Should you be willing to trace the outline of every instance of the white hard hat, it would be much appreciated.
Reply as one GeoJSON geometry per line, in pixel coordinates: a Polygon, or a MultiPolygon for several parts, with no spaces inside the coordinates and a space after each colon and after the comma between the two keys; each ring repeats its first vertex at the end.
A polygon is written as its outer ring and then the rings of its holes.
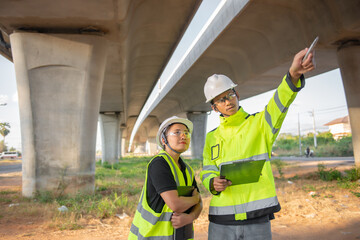
{"type": "Polygon", "coordinates": [[[191,134],[192,134],[193,128],[193,123],[189,120],[184,118],[180,118],[176,116],[173,116],[163,121],[158,130],[156,140],[159,147],[163,148],[163,145],[161,140],[163,132],[165,131],[167,127],[175,123],[177,123],[184,124],[188,129],[190,133],[191,134]]]}
{"type": "Polygon", "coordinates": [[[237,86],[237,84],[234,84],[231,79],[224,75],[218,74],[214,74],[207,79],[207,81],[204,86],[204,92],[206,99],[206,103],[210,102],[213,99],[224,92],[237,86]]]}

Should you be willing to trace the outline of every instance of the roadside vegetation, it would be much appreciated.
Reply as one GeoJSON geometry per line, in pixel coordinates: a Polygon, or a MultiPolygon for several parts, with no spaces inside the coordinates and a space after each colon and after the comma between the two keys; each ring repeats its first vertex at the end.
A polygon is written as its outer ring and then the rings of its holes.
{"type": "MultiPolygon", "coordinates": [[[[64,230],[74,230],[83,228],[87,225],[87,221],[91,219],[96,219],[100,222],[109,219],[126,216],[133,216],[139,199],[144,181],[146,166],[151,158],[149,157],[128,157],[115,164],[104,163],[103,166],[99,160],[96,164],[95,183],[95,192],[91,194],[79,193],[75,195],[54,194],[50,192],[38,192],[34,198],[26,198],[21,196],[21,192],[13,190],[0,191],[0,222],[10,219],[14,221],[21,218],[30,221],[36,220],[46,222],[49,229],[64,230]],[[64,210],[60,212],[59,208],[64,210]]],[[[324,165],[319,165],[317,172],[302,176],[296,176],[288,179],[283,176],[286,171],[287,163],[274,159],[272,162],[273,170],[280,174],[280,178],[276,178],[277,185],[287,184],[287,181],[297,182],[302,185],[302,181],[306,181],[306,185],[301,188],[305,191],[318,191],[325,181],[330,183],[332,190],[337,189],[345,189],[348,193],[360,198],[360,169],[353,168],[344,172],[340,172],[335,169],[326,169],[324,165]]],[[[193,167],[202,196],[204,199],[210,196],[199,179],[199,175],[202,163],[200,159],[188,159],[187,162],[193,167]]],[[[328,193],[323,197],[329,197],[328,193]]]]}
{"type": "MultiPolygon", "coordinates": [[[[326,166],[322,164],[318,164],[316,172],[312,172],[301,176],[297,175],[287,178],[284,177],[284,173],[289,164],[279,159],[272,159],[271,163],[273,170],[278,172],[279,177],[275,177],[276,180],[282,182],[287,181],[291,184],[299,180],[311,180],[315,185],[320,182],[336,183],[336,187],[342,189],[346,189],[355,196],[360,198],[360,168],[353,167],[342,172],[334,168],[326,168],[326,166]]],[[[305,186],[302,190],[309,191],[315,191],[317,187],[313,186],[305,186]]]]}
{"type": "MultiPolygon", "coordinates": [[[[317,157],[342,157],[353,156],[352,136],[347,136],[342,138],[338,140],[333,139],[331,132],[322,132],[317,134],[316,138],[317,140],[317,147],[315,150],[314,143],[314,137],[313,133],[309,133],[309,134],[305,136],[301,136],[301,155],[304,156],[304,152],[307,147],[314,151],[314,155],[317,157]]],[[[273,152],[278,156],[299,156],[299,137],[288,134],[280,134],[277,139],[273,147],[273,152]]]]}
{"type": "Polygon", "coordinates": [[[11,127],[9,123],[7,122],[0,122],[0,135],[4,136],[3,137],[3,139],[4,140],[0,141],[0,153],[4,151],[7,151],[7,146],[5,144],[5,137],[10,133],[10,129],[11,127]]]}
{"type": "MultiPolygon", "coordinates": [[[[61,230],[67,229],[74,230],[82,228],[81,222],[85,219],[95,218],[100,220],[114,217],[131,216],[134,214],[142,189],[145,176],[146,166],[151,158],[149,157],[128,157],[115,164],[110,164],[106,162],[102,165],[100,161],[96,162],[95,183],[95,190],[94,194],[79,193],[75,195],[56,194],[49,192],[37,192],[34,198],[26,198],[21,196],[21,192],[17,191],[0,191],[0,220],[6,216],[21,216],[30,218],[35,217],[42,219],[53,219],[49,227],[61,230]],[[59,211],[60,207],[64,211],[59,211]]],[[[187,162],[191,164],[198,177],[201,165],[201,160],[189,160],[187,162]]],[[[202,193],[206,192],[198,180],[199,185],[202,193]]]]}

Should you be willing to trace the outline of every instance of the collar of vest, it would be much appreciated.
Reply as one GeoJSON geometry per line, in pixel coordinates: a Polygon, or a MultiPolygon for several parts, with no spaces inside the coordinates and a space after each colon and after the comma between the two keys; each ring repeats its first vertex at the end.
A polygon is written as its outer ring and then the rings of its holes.
{"type": "Polygon", "coordinates": [[[243,122],[248,115],[249,114],[245,112],[241,106],[238,111],[233,115],[230,116],[226,118],[222,116],[220,116],[220,127],[223,127],[237,125],[243,122]]]}
{"type": "MultiPolygon", "coordinates": [[[[170,161],[172,161],[175,165],[175,160],[173,159],[169,153],[164,150],[160,150],[160,151],[154,158],[157,156],[159,156],[166,155],[170,161]]],[[[179,159],[178,161],[180,165],[181,166],[186,168],[186,164],[179,155],[179,159]]]]}

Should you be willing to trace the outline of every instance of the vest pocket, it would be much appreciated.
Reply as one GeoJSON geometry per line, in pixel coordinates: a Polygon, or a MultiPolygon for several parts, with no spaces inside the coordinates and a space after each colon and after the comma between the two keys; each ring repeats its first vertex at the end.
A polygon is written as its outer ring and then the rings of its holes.
{"type": "Polygon", "coordinates": [[[211,160],[217,160],[220,156],[220,146],[221,145],[217,144],[211,147],[211,160]]]}

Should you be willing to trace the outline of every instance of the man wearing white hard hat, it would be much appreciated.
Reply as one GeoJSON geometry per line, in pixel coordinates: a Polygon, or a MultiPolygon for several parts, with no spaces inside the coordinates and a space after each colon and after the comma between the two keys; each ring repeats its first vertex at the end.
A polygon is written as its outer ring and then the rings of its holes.
{"type": "Polygon", "coordinates": [[[187,119],[174,116],[165,120],[160,126],[156,137],[157,143],[163,150],[150,161],[147,167],[145,182],[129,234],[129,239],[182,239],[193,239],[194,235],[192,223],[199,215],[202,209],[201,199],[194,176],[194,171],[190,166],[181,159],[180,154],[186,151],[189,147],[191,134],[193,130],[193,123],[187,119]],[[181,196],[179,190],[182,186],[189,190],[188,196],[181,196]]]}
{"type": "Polygon", "coordinates": [[[274,213],[280,211],[280,207],[275,190],[275,185],[270,163],[272,146],[278,134],[288,109],[299,91],[304,87],[305,81],[303,74],[314,69],[312,53],[303,61],[307,48],[294,55],[292,65],[263,111],[259,113],[249,114],[239,105],[239,93],[234,89],[237,85],[225,75],[215,74],[209,77],[204,87],[206,102],[210,103],[213,110],[220,113],[220,126],[207,134],[203,155],[203,167],[200,177],[205,187],[213,195],[209,207],[209,239],[217,240],[222,239],[226,240],[239,239],[272,239],[270,219],[274,219],[274,213]],[[224,176],[220,176],[220,168],[228,163],[248,162],[248,160],[261,161],[263,165],[258,180],[244,184],[238,183],[234,184],[224,176]]]}

